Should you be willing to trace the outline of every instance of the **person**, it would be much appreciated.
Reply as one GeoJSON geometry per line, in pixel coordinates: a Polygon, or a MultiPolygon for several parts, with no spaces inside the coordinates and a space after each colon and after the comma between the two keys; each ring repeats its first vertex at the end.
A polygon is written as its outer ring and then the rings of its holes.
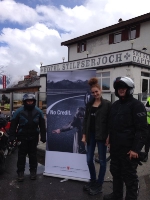
{"type": "Polygon", "coordinates": [[[82,130],[83,120],[85,112],[85,108],[81,107],[78,107],[76,111],[75,115],[72,121],[68,124],[59,129],[53,130],[52,133],[54,133],[61,134],[59,133],[64,132],[74,129],[72,128],[76,128],[77,130],[74,135],[73,148],[73,153],[78,153],[82,154],[85,153],[85,149],[84,145],[81,140],[82,140],[82,130]]]}
{"type": "Polygon", "coordinates": [[[150,145],[150,97],[148,97],[146,103],[145,102],[145,107],[147,112],[147,116],[148,130],[148,134],[147,139],[145,144],[145,148],[144,148],[146,155],[144,160],[143,161],[143,162],[147,162],[148,158],[148,156],[150,145]]]}
{"type": "Polygon", "coordinates": [[[90,175],[90,182],[85,185],[84,184],[83,190],[87,191],[91,195],[95,195],[101,192],[102,192],[102,187],[106,170],[106,148],[107,148],[105,144],[107,136],[108,136],[108,127],[107,127],[109,112],[111,104],[108,100],[102,98],[102,91],[97,78],[93,77],[88,82],[90,86],[91,90],[91,94],[94,96],[93,100],[88,103],[87,102],[83,126],[83,133],[82,142],[86,145],[87,149],[87,164],[89,169],[90,175]],[[100,164],[100,168],[99,172],[98,179],[96,179],[96,172],[94,162],[94,153],[96,145],[97,145],[99,157],[100,164]]]}
{"type": "Polygon", "coordinates": [[[45,120],[42,112],[39,108],[35,106],[36,102],[35,96],[36,95],[28,93],[30,94],[25,94],[23,97],[23,106],[22,106],[15,111],[11,120],[11,122],[9,134],[9,138],[10,144],[17,138],[18,143],[20,144],[18,147],[18,158],[17,165],[18,181],[20,182],[24,181],[24,174],[26,159],[26,157],[27,153],[29,157],[30,177],[31,180],[35,180],[36,178],[37,164],[37,146],[39,139],[39,132],[41,137],[40,139],[44,144],[46,141],[46,131],[45,120]]]}
{"type": "Polygon", "coordinates": [[[8,97],[4,94],[2,94],[2,105],[6,104],[4,103],[9,103],[9,101],[8,97]]]}
{"type": "Polygon", "coordinates": [[[139,158],[140,152],[146,140],[147,134],[147,128],[146,111],[144,105],[138,100],[133,97],[134,87],[134,83],[132,79],[128,77],[117,77],[114,82],[113,86],[115,90],[115,95],[120,99],[113,103],[110,113],[109,122],[109,136],[107,140],[107,144],[110,144],[110,154],[111,158],[110,165],[110,171],[112,175],[113,179],[113,193],[106,195],[102,198],[105,200],[123,200],[123,188],[124,182],[126,187],[126,195],[125,200],[137,200],[139,188],[139,183],[137,173],[137,167],[139,162],[139,158]]]}

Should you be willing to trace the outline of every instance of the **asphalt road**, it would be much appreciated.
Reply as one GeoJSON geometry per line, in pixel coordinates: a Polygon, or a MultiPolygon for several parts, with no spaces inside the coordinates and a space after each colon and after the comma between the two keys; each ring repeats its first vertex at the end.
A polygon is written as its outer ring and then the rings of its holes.
{"type": "MultiPolygon", "coordinates": [[[[103,200],[103,195],[112,192],[112,183],[110,182],[111,178],[109,171],[109,163],[108,163],[106,175],[105,180],[103,187],[103,193],[93,196],[88,195],[88,193],[83,191],[82,189],[85,183],[83,182],[70,180],[62,182],[60,182],[64,179],[47,176],[43,176],[44,169],[44,165],[39,163],[44,163],[44,157],[39,155],[38,158],[39,162],[37,174],[37,180],[30,180],[29,176],[29,172],[28,157],[27,160],[25,175],[25,179],[22,183],[17,182],[16,166],[17,158],[17,151],[6,159],[6,171],[0,175],[0,199],[5,200],[28,200],[32,199],[37,200],[90,200],[103,200]]],[[[150,157],[148,161],[141,166],[139,166],[138,171],[140,183],[140,189],[139,200],[149,200],[150,198],[150,157]]],[[[97,171],[100,165],[96,164],[97,171]]]]}
{"type": "MultiPolygon", "coordinates": [[[[17,151],[8,157],[7,156],[6,165],[6,171],[2,174],[0,176],[0,199],[5,200],[29,200],[31,199],[38,200],[88,200],[92,199],[93,200],[98,200],[102,199],[102,194],[97,195],[92,197],[82,190],[83,187],[85,183],[83,182],[70,180],[63,182],[61,182],[63,179],[46,176],[43,176],[44,166],[39,163],[38,167],[37,176],[37,180],[30,180],[29,176],[29,172],[28,157],[27,160],[25,175],[25,179],[24,182],[17,182],[16,166],[17,158],[17,151]]],[[[38,157],[40,158],[38,158],[40,162],[44,162],[43,158],[38,157]]],[[[111,187],[112,184],[108,182],[107,184],[108,188],[111,187]]]]}

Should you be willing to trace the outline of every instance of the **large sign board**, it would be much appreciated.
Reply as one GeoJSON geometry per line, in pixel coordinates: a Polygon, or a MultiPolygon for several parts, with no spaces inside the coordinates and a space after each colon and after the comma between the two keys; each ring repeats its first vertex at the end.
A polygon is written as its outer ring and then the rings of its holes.
{"type": "Polygon", "coordinates": [[[131,49],[131,50],[107,54],[97,56],[83,59],[76,60],[68,62],[59,63],[51,65],[43,66],[40,69],[40,73],[43,74],[47,74],[48,72],[55,71],[68,71],[72,70],[89,69],[106,66],[125,63],[130,62],[132,62],[148,66],[150,66],[150,55],[140,51],[134,50],[131,49]]]}

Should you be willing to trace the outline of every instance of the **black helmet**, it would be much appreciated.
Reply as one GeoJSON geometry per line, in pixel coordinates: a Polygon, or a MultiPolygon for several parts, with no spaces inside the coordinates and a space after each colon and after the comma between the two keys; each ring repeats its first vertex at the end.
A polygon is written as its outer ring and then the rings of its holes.
{"type": "Polygon", "coordinates": [[[128,77],[124,77],[126,76],[122,77],[117,77],[114,81],[113,86],[115,90],[115,94],[118,98],[118,89],[121,88],[127,88],[126,96],[127,94],[127,96],[132,95],[134,91],[135,85],[132,79],[128,77]]]}
{"type": "Polygon", "coordinates": [[[32,110],[35,106],[36,102],[35,95],[30,93],[29,94],[25,93],[27,94],[24,94],[23,98],[23,102],[25,109],[30,110],[32,110]],[[33,104],[27,104],[26,100],[33,100],[34,101],[33,104]]]}
{"type": "Polygon", "coordinates": [[[75,116],[78,118],[83,118],[85,113],[85,108],[81,107],[77,108],[77,110],[75,116]]]}
{"type": "Polygon", "coordinates": [[[27,93],[23,95],[23,101],[28,100],[32,100],[36,101],[35,95],[33,94],[29,94],[31,93],[27,94],[27,93]]]}

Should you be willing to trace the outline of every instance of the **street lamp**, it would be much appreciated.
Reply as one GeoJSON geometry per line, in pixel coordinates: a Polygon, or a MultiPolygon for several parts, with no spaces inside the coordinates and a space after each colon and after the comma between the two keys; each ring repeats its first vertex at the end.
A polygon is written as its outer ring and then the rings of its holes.
{"type": "Polygon", "coordinates": [[[147,51],[147,49],[145,45],[142,50],[145,52],[147,51]]]}
{"type": "Polygon", "coordinates": [[[66,57],[62,57],[63,63],[65,59],[65,58],[66,57]]]}
{"type": "Polygon", "coordinates": [[[87,59],[89,54],[89,53],[90,52],[86,51],[87,59]]]}
{"type": "Polygon", "coordinates": [[[134,40],[131,40],[131,49],[133,49],[134,40]]]}

